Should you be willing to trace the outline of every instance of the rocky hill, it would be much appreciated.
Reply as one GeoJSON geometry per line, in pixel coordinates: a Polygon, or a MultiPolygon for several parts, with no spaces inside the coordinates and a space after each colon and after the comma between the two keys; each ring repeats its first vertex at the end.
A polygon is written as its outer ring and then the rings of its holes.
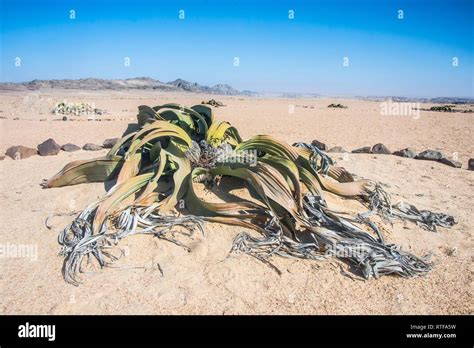
{"type": "Polygon", "coordinates": [[[99,79],[95,78],[77,79],[47,80],[34,80],[29,82],[13,83],[10,82],[0,83],[0,90],[27,90],[50,89],[69,89],[92,90],[149,90],[172,91],[183,91],[199,93],[204,93],[224,95],[256,95],[256,92],[248,91],[239,91],[228,85],[224,84],[218,84],[212,87],[198,84],[181,79],[177,79],[173,81],[166,83],[147,77],[136,77],[138,78],[120,79],[99,79]]]}

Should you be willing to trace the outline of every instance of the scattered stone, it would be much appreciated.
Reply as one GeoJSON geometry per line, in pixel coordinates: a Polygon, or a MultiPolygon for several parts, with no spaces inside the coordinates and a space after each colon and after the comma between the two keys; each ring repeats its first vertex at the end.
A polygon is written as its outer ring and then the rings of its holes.
{"type": "Polygon", "coordinates": [[[82,103],[69,103],[61,102],[57,103],[53,111],[53,113],[57,114],[70,115],[80,116],[93,114],[97,115],[101,115],[106,112],[97,108],[93,108],[93,104],[81,102],[82,103]]]}
{"type": "Polygon", "coordinates": [[[5,156],[3,155],[0,156],[0,161],[5,159],[5,156]]]}
{"type": "Polygon", "coordinates": [[[416,159],[427,160],[438,161],[446,157],[441,152],[432,150],[426,150],[422,152],[415,157],[416,159]]]}
{"type": "Polygon", "coordinates": [[[406,148],[401,150],[393,152],[393,156],[394,155],[407,158],[415,158],[416,156],[416,152],[411,148],[406,148]]]}
{"type": "Polygon", "coordinates": [[[352,150],[351,152],[354,153],[371,153],[371,148],[369,146],[365,146],[367,147],[364,147],[352,150]]]}
{"type": "Polygon", "coordinates": [[[378,143],[373,146],[371,150],[372,153],[381,154],[391,154],[390,150],[383,144],[382,143],[378,143]]]}
{"type": "Polygon", "coordinates": [[[348,107],[341,104],[331,104],[326,107],[331,108],[346,108],[348,107]]]}
{"type": "Polygon", "coordinates": [[[19,117],[15,117],[15,118],[12,119],[14,120],[19,120],[19,117]]]}
{"type": "Polygon", "coordinates": [[[77,151],[81,149],[80,147],[76,145],[71,143],[68,143],[61,146],[61,149],[66,152],[72,152],[77,151]]]}
{"type": "Polygon", "coordinates": [[[468,170],[472,170],[470,171],[474,170],[474,159],[472,158],[470,158],[468,162],[468,170]]]}
{"type": "Polygon", "coordinates": [[[47,119],[45,118],[43,118],[38,121],[42,122],[47,121],[47,119]]]}
{"type": "Polygon", "coordinates": [[[23,146],[19,145],[21,146],[13,146],[7,149],[5,154],[15,160],[24,159],[32,156],[37,154],[38,153],[37,149],[27,147],[23,146]]]}
{"type": "Polygon", "coordinates": [[[59,152],[61,147],[51,138],[50,138],[37,146],[39,154],[42,156],[46,156],[57,155],[59,152]]]}
{"type": "Polygon", "coordinates": [[[453,247],[451,248],[446,248],[446,255],[451,256],[458,256],[459,252],[457,247],[453,247]]]}
{"type": "Polygon", "coordinates": [[[62,119],[63,121],[67,121],[68,120],[67,116],[63,116],[62,119]]]}
{"type": "Polygon", "coordinates": [[[86,143],[83,147],[82,149],[88,151],[98,151],[103,149],[103,147],[102,146],[91,143],[86,143]]]}
{"type": "Polygon", "coordinates": [[[339,146],[335,146],[333,147],[326,152],[333,153],[343,153],[347,152],[343,147],[339,146]]]}
{"type": "Polygon", "coordinates": [[[110,139],[106,139],[103,143],[103,147],[106,148],[111,148],[118,142],[119,138],[112,138],[110,139]]]}
{"type": "Polygon", "coordinates": [[[452,160],[447,158],[443,158],[439,160],[439,162],[455,168],[460,168],[462,167],[462,163],[458,161],[452,160]]]}
{"type": "Polygon", "coordinates": [[[445,105],[443,106],[434,106],[430,108],[430,111],[449,112],[453,112],[452,105],[445,105]]]}
{"type": "Polygon", "coordinates": [[[224,106],[226,106],[221,102],[217,101],[213,99],[212,99],[208,101],[202,101],[201,104],[205,104],[210,105],[215,107],[224,106]]]}
{"type": "Polygon", "coordinates": [[[326,148],[327,150],[326,144],[323,143],[317,140],[313,140],[311,144],[320,150],[325,151],[326,151],[326,148]]]}

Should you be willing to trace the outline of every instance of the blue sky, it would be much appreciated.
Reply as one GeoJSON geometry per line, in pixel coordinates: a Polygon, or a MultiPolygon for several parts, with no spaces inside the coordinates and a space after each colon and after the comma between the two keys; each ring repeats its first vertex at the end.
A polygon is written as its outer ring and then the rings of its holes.
{"type": "Polygon", "coordinates": [[[336,95],[392,95],[418,97],[473,97],[474,54],[473,49],[473,0],[397,0],[257,1],[165,1],[124,0],[79,1],[65,0],[47,1],[1,0],[0,56],[1,60],[0,80],[17,82],[35,79],[53,79],[95,77],[102,78],[121,78],[148,76],[167,82],[178,77],[203,84],[227,83],[237,88],[268,92],[303,92],[336,95]],[[288,19],[288,10],[294,10],[294,19],[288,19]],[[21,57],[21,66],[15,66],[15,57],[21,57]],[[74,10],[76,19],[69,19],[70,10],[74,10]],[[179,10],[184,10],[184,21],[179,18],[179,10]],[[130,67],[124,64],[125,57],[130,57],[130,67]],[[349,66],[343,66],[344,57],[349,58],[349,66]],[[234,66],[234,56],[239,58],[239,66],[234,66]],[[457,57],[458,67],[453,66],[453,57],[457,57]],[[401,8],[404,19],[397,19],[401,8]]]}

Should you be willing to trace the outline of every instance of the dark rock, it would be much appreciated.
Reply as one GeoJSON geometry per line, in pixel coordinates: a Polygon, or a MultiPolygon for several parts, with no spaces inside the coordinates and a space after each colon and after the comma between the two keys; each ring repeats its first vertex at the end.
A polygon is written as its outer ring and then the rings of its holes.
{"type": "Polygon", "coordinates": [[[365,146],[367,147],[364,147],[352,150],[351,152],[354,153],[371,153],[371,148],[369,146],[365,146]]]}
{"type": "Polygon", "coordinates": [[[62,119],[63,121],[67,121],[68,120],[67,116],[63,116],[62,119]]]}
{"type": "Polygon", "coordinates": [[[59,152],[61,148],[52,138],[50,138],[37,146],[39,154],[42,156],[46,156],[57,155],[59,152]]]}
{"type": "Polygon", "coordinates": [[[215,99],[212,99],[208,101],[202,101],[201,104],[205,104],[210,105],[215,107],[224,106],[225,106],[222,102],[214,100],[215,99]]]}
{"type": "Polygon", "coordinates": [[[415,158],[416,156],[416,154],[414,150],[410,148],[406,148],[401,150],[393,152],[393,156],[394,155],[407,158],[415,158]]]}
{"type": "Polygon", "coordinates": [[[342,153],[347,152],[343,147],[339,146],[334,146],[336,147],[333,147],[326,152],[333,153],[342,153]]]}
{"type": "Polygon", "coordinates": [[[15,160],[27,158],[37,154],[38,153],[37,149],[27,147],[23,146],[19,145],[21,146],[13,146],[7,149],[5,154],[15,160]]]}
{"type": "Polygon", "coordinates": [[[66,152],[72,152],[77,151],[81,149],[80,147],[76,145],[71,143],[68,143],[61,146],[61,149],[66,152]]]}
{"type": "Polygon", "coordinates": [[[468,170],[474,170],[474,158],[470,158],[468,162],[468,170]]]}
{"type": "Polygon", "coordinates": [[[391,154],[390,150],[383,144],[381,143],[377,143],[379,144],[376,144],[372,147],[371,152],[377,154],[391,154]]]}
{"type": "Polygon", "coordinates": [[[3,155],[0,156],[0,161],[5,159],[5,156],[3,155]]]}
{"type": "Polygon", "coordinates": [[[19,120],[19,117],[15,117],[15,118],[12,119],[14,120],[19,120]]]}
{"type": "Polygon", "coordinates": [[[82,149],[88,151],[95,151],[102,150],[103,148],[102,146],[91,143],[86,143],[83,147],[82,149]]]}
{"type": "Polygon", "coordinates": [[[434,106],[430,108],[430,111],[434,111],[447,112],[453,112],[452,106],[448,105],[443,105],[445,106],[434,106]]]}
{"type": "Polygon", "coordinates": [[[106,148],[111,148],[118,142],[119,138],[112,138],[110,139],[106,139],[103,143],[103,147],[106,148]]]}
{"type": "Polygon", "coordinates": [[[441,152],[432,150],[425,150],[416,156],[416,159],[428,160],[437,161],[441,160],[441,159],[446,157],[441,152]]]}
{"type": "Polygon", "coordinates": [[[327,150],[326,144],[323,143],[317,140],[313,140],[311,144],[320,150],[325,151],[326,151],[326,148],[327,150]]]}
{"type": "Polygon", "coordinates": [[[462,163],[458,161],[447,159],[449,158],[443,158],[439,160],[439,162],[455,168],[460,168],[462,167],[462,163]]]}

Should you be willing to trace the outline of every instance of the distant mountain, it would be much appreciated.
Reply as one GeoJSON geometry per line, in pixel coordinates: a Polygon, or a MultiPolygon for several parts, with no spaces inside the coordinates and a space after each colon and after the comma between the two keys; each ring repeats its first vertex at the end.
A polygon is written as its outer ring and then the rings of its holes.
{"type": "Polygon", "coordinates": [[[385,101],[389,99],[395,102],[416,102],[423,103],[446,104],[474,104],[474,98],[452,97],[447,97],[425,98],[408,97],[386,96],[372,96],[366,97],[360,96],[356,96],[355,99],[359,99],[373,101],[385,101]]]}
{"type": "Polygon", "coordinates": [[[194,82],[194,83],[181,79],[177,79],[166,84],[171,85],[177,88],[185,91],[215,94],[226,95],[253,95],[258,93],[245,90],[246,91],[240,91],[235,89],[229,85],[225,84],[218,84],[212,87],[200,85],[194,82]]]}
{"type": "Polygon", "coordinates": [[[50,89],[70,89],[93,90],[149,90],[172,91],[185,91],[189,92],[202,93],[226,95],[257,95],[257,92],[247,91],[239,91],[226,84],[219,84],[212,87],[201,85],[181,79],[177,79],[171,82],[166,83],[147,77],[136,77],[138,78],[120,79],[110,79],[112,80],[91,78],[82,79],[42,80],[34,80],[29,82],[15,83],[8,82],[4,83],[0,83],[0,90],[27,90],[50,89]]]}

